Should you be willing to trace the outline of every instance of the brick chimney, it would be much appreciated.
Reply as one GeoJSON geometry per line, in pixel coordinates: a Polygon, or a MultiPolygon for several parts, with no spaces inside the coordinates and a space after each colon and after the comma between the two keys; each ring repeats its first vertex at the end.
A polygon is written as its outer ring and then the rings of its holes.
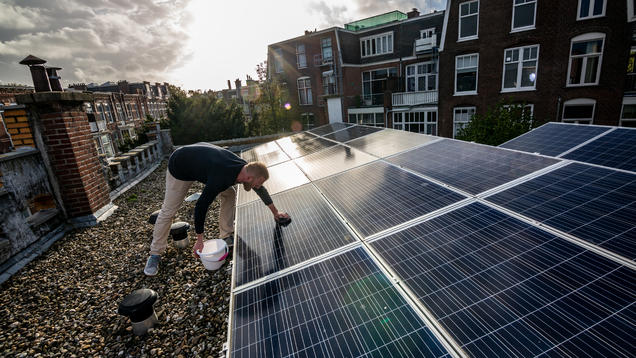
{"type": "Polygon", "coordinates": [[[229,91],[230,90],[232,89],[231,86],[231,82],[228,78],[227,82],[229,91]]]}
{"type": "Polygon", "coordinates": [[[417,8],[412,8],[412,10],[411,11],[407,13],[407,18],[410,19],[416,17],[418,17],[420,14],[417,8]]]}

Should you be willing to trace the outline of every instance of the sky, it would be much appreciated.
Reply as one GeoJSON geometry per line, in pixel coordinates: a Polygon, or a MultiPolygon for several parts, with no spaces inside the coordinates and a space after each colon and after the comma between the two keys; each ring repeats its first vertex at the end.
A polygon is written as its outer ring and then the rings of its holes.
{"type": "Polygon", "coordinates": [[[173,0],[0,0],[0,84],[15,83],[32,85],[28,68],[17,63],[29,54],[48,60],[47,65],[64,68],[60,73],[64,88],[73,83],[100,83],[119,80],[161,82],[168,82],[188,90],[227,89],[227,80],[241,79],[244,84],[247,74],[256,79],[256,65],[266,59],[267,45],[302,35],[305,30],[323,29],[394,10],[407,12],[416,7],[422,14],[445,9],[446,0],[312,0],[308,1],[286,0],[254,1],[173,0]]]}

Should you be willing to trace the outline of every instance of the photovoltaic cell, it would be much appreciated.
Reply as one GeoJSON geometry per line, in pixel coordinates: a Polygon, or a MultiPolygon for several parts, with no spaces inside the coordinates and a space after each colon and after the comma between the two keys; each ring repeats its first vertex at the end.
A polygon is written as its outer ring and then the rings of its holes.
{"type": "Polygon", "coordinates": [[[319,181],[314,182],[327,198],[339,211],[354,228],[365,237],[413,219],[464,199],[465,197],[457,193],[383,162],[374,162],[319,181]]]}
{"type": "Polygon", "coordinates": [[[262,144],[241,153],[241,157],[248,162],[258,161],[262,162],[269,167],[270,166],[275,165],[282,162],[290,160],[290,159],[281,149],[276,143],[277,142],[272,141],[264,144],[262,144]]]}
{"type": "Polygon", "coordinates": [[[292,159],[308,155],[333,146],[338,143],[325,139],[321,137],[317,137],[317,138],[301,142],[302,143],[296,143],[293,145],[288,145],[284,148],[292,159]]]}
{"type": "Polygon", "coordinates": [[[236,247],[237,252],[235,264],[237,265],[235,283],[239,286],[336,249],[356,241],[341,220],[314,186],[309,184],[271,197],[279,210],[291,213],[292,223],[285,227],[277,226],[271,212],[262,202],[256,201],[237,209],[237,238],[236,247]]]}
{"type": "Polygon", "coordinates": [[[233,357],[448,357],[445,349],[362,249],[355,249],[234,295],[231,353],[233,357]]]}
{"type": "Polygon", "coordinates": [[[383,128],[376,127],[360,126],[354,126],[346,129],[329,134],[324,137],[340,142],[346,142],[350,140],[365,136],[383,130],[383,128]]]}
{"type": "Polygon", "coordinates": [[[311,180],[317,180],[325,177],[334,174],[368,163],[377,159],[377,158],[358,150],[342,145],[337,145],[313,154],[300,158],[294,160],[299,167],[304,171],[311,180]]]}
{"type": "Polygon", "coordinates": [[[636,288],[636,277],[634,271],[561,238],[552,235],[482,204],[474,203],[373,242],[372,246],[462,348],[471,356],[496,357],[526,357],[543,355],[604,357],[609,356],[634,356],[636,327],[634,323],[636,288]]]}
{"type": "Polygon", "coordinates": [[[630,259],[636,258],[636,174],[632,174],[578,163],[573,163],[488,197],[487,200],[592,243],[630,259]]]}
{"type": "MultiPolygon", "coordinates": [[[[303,172],[297,167],[293,161],[288,161],[268,168],[269,174],[269,179],[264,184],[270,195],[275,194],[307,183],[310,181],[303,172]]],[[[253,190],[247,191],[244,190],[242,185],[238,185],[239,192],[237,205],[241,205],[256,200],[261,200],[253,190]]]]}
{"type": "Polygon", "coordinates": [[[573,151],[565,155],[564,158],[631,171],[636,171],[636,130],[630,129],[618,128],[573,151]]]}
{"type": "Polygon", "coordinates": [[[557,156],[566,151],[592,138],[609,130],[610,128],[606,127],[583,125],[552,123],[548,123],[540,127],[500,145],[500,147],[519,150],[532,153],[538,153],[550,156],[557,156]]]}
{"type": "Polygon", "coordinates": [[[276,140],[276,142],[282,149],[287,155],[291,156],[295,155],[300,156],[297,148],[305,143],[314,139],[318,138],[317,136],[308,132],[302,132],[293,135],[276,140]]]}
{"type": "Polygon", "coordinates": [[[500,149],[488,146],[459,141],[445,139],[401,154],[386,160],[395,164],[433,178],[473,194],[477,194],[493,188],[558,162],[558,160],[535,155],[500,149]]]}
{"type": "Polygon", "coordinates": [[[432,136],[398,130],[387,129],[382,131],[374,133],[349,141],[348,145],[378,157],[386,157],[434,140],[439,138],[432,136]]]}
{"type": "Polygon", "coordinates": [[[339,122],[337,123],[333,123],[322,126],[309,130],[309,132],[318,135],[325,135],[329,133],[349,127],[353,126],[353,124],[339,122]]]}

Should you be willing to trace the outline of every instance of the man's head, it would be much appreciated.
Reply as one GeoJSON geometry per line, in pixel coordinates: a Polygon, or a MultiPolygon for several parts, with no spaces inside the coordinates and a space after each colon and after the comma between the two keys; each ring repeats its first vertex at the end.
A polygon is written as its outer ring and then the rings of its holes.
{"type": "Polygon", "coordinates": [[[244,189],[247,191],[251,190],[253,188],[259,189],[263,184],[269,177],[269,173],[267,167],[261,162],[249,162],[245,167],[245,169],[247,176],[243,184],[244,189]]]}

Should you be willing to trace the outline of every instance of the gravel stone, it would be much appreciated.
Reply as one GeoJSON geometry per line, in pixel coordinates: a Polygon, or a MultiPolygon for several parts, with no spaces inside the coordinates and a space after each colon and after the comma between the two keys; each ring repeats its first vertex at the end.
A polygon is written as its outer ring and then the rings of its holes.
{"type": "MultiPolygon", "coordinates": [[[[43,254],[18,272],[0,286],[0,356],[79,357],[135,357],[210,356],[217,357],[227,339],[227,330],[231,277],[231,260],[216,271],[207,271],[199,261],[191,255],[195,240],[194,230],[189,230],[190,247],[182,250],[174,248],[170,239],[168,248],[162,256],[158,276],[146,277],[143,272],[152,236],[152,226],[147,221],[152,212],[160,208],[164,197],[166,161],[161,166],[140,183],[119,197],[114,203],[119,207],[111,217],[96,226],[69,232],[43,254]],[[118,305],[127,294],[139,288],[149,288],[158,292],[159,298],[155,306],[160,323],[142,337],[133,336],[129,319],[117,314],[118,305]]],[[[219,204],[216,200],[211,206],[207,215],[205,237],[210,239],[218,237],[218,216],[219,204]]],[[[193,227],[194,202],[184,202],[173,221],[187,221],[193,227]]],[[[202,191],[203,185],[195,182],[187,195],[202,191]]]]}

